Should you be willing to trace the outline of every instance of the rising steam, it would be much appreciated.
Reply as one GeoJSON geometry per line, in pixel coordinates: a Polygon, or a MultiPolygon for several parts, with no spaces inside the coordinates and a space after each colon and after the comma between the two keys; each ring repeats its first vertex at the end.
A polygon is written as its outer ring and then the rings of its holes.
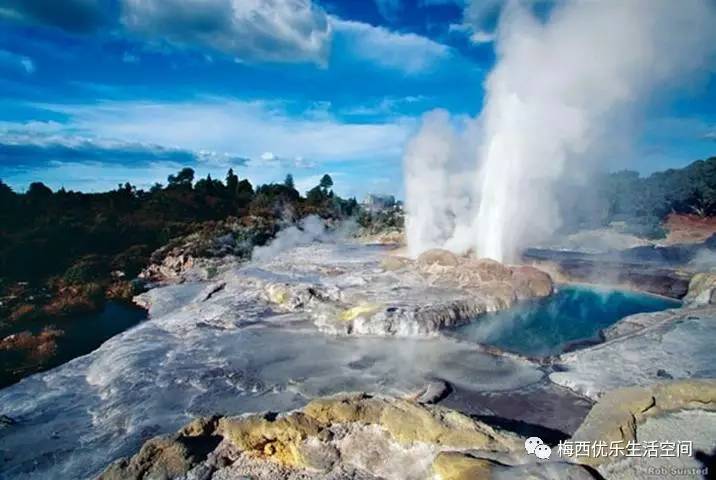
{"type": "Polygon", "coordinates": [[[483,112],[466,127],[457,126],[444,111],[426,115],[422,129],[408,146],[405,157],[407,225],[408,244],[412,255],[433,247],[444,247],[459,252],[474,250],[478,255],[504,261],[514,260],[524,246],[547,239],[560,225],[559,209],[554,196],[558,184],[569,173],[591,171],[607,158],[614,145],[623,144],[627,131],[622,127],[631,122],[653,94],[683,85],[712,63],[716,42],[716,6],[708,0],[671,1],[665,0],[603,0],[558,3],[545,22],[537,18],[525,5],[515,1],[505,6],[499,24],[496,47],[498,62],[485,83],[486,100],[483,112]]]}

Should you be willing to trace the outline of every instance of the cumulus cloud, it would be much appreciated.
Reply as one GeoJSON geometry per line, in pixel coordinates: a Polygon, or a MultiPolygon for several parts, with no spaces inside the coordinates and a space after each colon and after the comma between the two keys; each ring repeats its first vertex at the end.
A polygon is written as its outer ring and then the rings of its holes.
{"type": "Polygon", "coordinates": [[[58,1],[36,0],[0,0],[0,17],[29,22],[38,23],[60,28],[71,32],[82,33],[93,31],[108,21],[112,7],[109,0],[66,0],[58,1]]]}
{"type": "Polygon", "coordinates": [[[323,9],[308,0],[122,0],[122,10],[121,21],[128,30],[150,39],[163,39],[171,43],[183,46],[204,46],[224,52],[244,61],[305,62],[325,63],[329,52],[331,36],[331,26],[323,9]]]}
{"type": "MultiPolygon", "coordinates": [[[[215,98],[187,102],[151,103],[130,101],[102,102],[95,104],[39,104],[35,106],[63,118],[64,122],[37,122],[29,124],[0,123],[0,143],[33,145],[33,138],[44,139],[39,146],[57,143],[77,145],[84,139],[94,140],[94,144],[119,148],[124,144],[138,144],[144,146],[161,146],[161,152],[141,152],[114,156],[117,160],[107,166],[119,165],[122,159],[135,170],[126,176],[134,183],[164,181],[164,177],[153,176],[158,168],[143,173],[151,164],[173,168],[181,163],[195,166],[198,174],[221,178],[230,166],[242,165],[240,176],[249,178],[253,184],[282,181],[287,173],[294,173],[297,185],[303,178],[328,172],[345,173],[347,180],[336,187],[341,195],[364,194],[368,180],[376,175],[399,177],[397,166],[406,140],[412,133],[415,123],[414,119],[398,117],[382,123],[351,123],[332,117],[311,118],[287,113],[278,102],[246,102],[228,98],[215,98]],[[9,134],[22,134],[25,138],[9,141],[9,134]],[[140,153],[147,159],[143,166],[140,162],[140,153]],[[138,161],[131,164],[127,159],[138,161]]],[[[16,152],[4,153],[6,161],[0,163],[0,176],[20,186],[41,176],[47,178],[46,166],[36,164],[22,175],[9,169],[10,155],[16,152]]],[[[74,166],[72,152],[65,148],[55,158],[64,163],[52,167],[58,178],[64,173],[64,185],[69,186],[66,178],[73,178],[69,164],[74,166]]],[[[101,152],[82,152],[83,163],[88,164],[95,158],[98,164],[113,155],[112,149],[101,152]]],[[[31,152],[38,161],[47,157],[40,148],[31,152]]],[[[29,158],[30,152],[20,152],[29,158]]]]}
{"type": "Polygon", "coordinates": [[[316,163],[301,156],[285,157],[276,155],[273,153],[268,151],[263,153],[256,159],[249,160],[250,165],[255,166],[266,166],[275,168],[279,167],[290,170],[291,168],[302,169],[313,168],[317,166],[316,163]]]}
{"type": "Polygon", "coordinates": [[[344,20],[332,17],[331,23],[335,29],[337,40],[343,40],[345,49],[353,56],[376,64],[386,68],[397,69],[409,74],[413,74],[428,70],[435,66],[437,62],[448,57],[451,49],[444,45],[422,36],[411,33],[396,33],[385,28],[360,22],[344,20]]]}
{"type": "Polygon", "coordinates": [[[404,143],[414,129],[414,121],[409,118],[396,118],[389,122],[379,123],[347,123],[331,117],[307,118],[286,113],[279,102],[243,101],[230,98],[216,98],[198,101],[154,103],[136,102],[108,102],[86,105],[70,105],[64,104],[42,105],[45,109],[69,116],[68,126],[84,135],[99,138],[129,139],[145,143],[176,147],[196,151],[204,149],[234,153],[240,156],[257,159],[270,148],[275,157],[294,159],[298,157],[318,162],[338,162],[355,159],[386,156],[400,157],[404,143]]]}
{"type": "Polygon", "coordinates": [[[467,36],[471,43],[476,44],[489,43],[494,41],[496,37],[494,32],[491,32],[483,30],[476,30],[472,24],[466,23],[460,24],[451,24],[449,27],[449,33],[457,33],[467,36]]]}

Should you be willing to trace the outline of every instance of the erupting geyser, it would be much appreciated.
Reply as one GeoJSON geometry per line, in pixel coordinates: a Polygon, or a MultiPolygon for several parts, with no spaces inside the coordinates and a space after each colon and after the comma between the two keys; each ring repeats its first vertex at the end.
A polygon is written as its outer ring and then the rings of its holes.
{"type": "Polygon", "coordinates": [[[624,127],[657,90],[683,85],[712,61],[716,43],[716,8],[713,2],[698,0],[683,2],[637,0],[559,3],[543,22],[522,3],[509,2],[502,13],[497,38],[497,64],[485,82],[485,106],[481,114],[459,133],[446,113],[429,113],[421,130],[405,152],[407,227],[408,242],[412,255],[439,246],[461,253],[474,250],[477,255],[503,261],[513,261],[523,247],[550,237],[560,225],[560,212],[554,194],[559,182],[569,175],[575,177],[598,168],[613,152],[613,145],[627,145],[629,132],[624,127]]]}

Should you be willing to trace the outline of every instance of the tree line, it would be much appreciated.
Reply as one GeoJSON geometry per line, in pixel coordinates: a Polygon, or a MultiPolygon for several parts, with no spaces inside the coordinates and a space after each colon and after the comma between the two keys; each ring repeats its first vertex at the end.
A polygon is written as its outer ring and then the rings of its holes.
{"type": "Polygon", "coordinates": [[[356,199],[343,199],[333,193],[333,181],[327,173],[317,185],[302,196],[295,188],[293,177],[289,174],[283,183],[273,183],[254,187],[248,179],[240,179],[231,168],[222,181],[208,176],[195,180],[195,170],[184,168],[168,177],[166,185],[156,184],[147,190],[139,189],[127,182],[110,191],[99,193],[84,193],[63,189],[53,191],[41,182],[32,183],[25,193],[17,193],[0,180],[0,280],[36,280],[63,273],[80,258],[87,255],[100,255],[109,258],[109,268],[125,271],[129,275],[136,275],[146,263],[151,252],[172,238],[191,232],[198,223],[232,217],[260,216],[276,220],[288,217],[299,218],[313,213],[328,218],[338,218],[351,215],[358,209],[356,199]]]}
{"type": "Polygon", "coordinates": [[[614,222],[622,222],[626,232],[659,239],[665,233],[662,227],[663,220],[670,214],[692,214],[704,217],[716,216],[716,157],[711,157],[705,160],[699,160],[681,169],[670,169],[644,176],[635,171],[625,170],[599,176],[590,183],[588,193],[582,186],[569,193],[563,192],[563,215],[570,227],[595,227],[604,226],[614,222]]]}

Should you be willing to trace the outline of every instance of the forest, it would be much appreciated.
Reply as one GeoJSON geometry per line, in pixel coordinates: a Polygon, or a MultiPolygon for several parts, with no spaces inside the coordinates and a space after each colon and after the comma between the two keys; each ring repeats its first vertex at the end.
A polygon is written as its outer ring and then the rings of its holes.
{"type": "Polygon", "coordinates": [[[137,292],[137,284],[131,281],[150,263],[152,252],[176,238],[204,229],[210,229],[220,221],[228,219],[245,222],[249,226],[259,224],[263,227],[250,241],[259,244],[268,241],[283,224],[313,214],[328,218],[342,218],[355,214],[358,205],[355,199],[342,199],[333,193],[333,180],[325,174],[319,184],[302,196],[296,189],[291,174],[282,182],[255,187],[246,179],[240,179],[230,168],[224,180],[207,177],[196,180],[192,168],[185,168],[168,177],[166,185],[156,184],[146,191],[126,183],[111,191],[99,193],[84,193],[61,189],[53,191],[41,182],[32,183],[24,193],[17,193],[0,180],[0,319],[9,317],[11,321],[43,315],[66,315],[97,310],[107,297],[128,301],[137,292]]]}
{"type": "Polygon", "coordinates": [[[670,213],[683,214],[693,214],[703,217],[716,216],[716,156],[708,159],[696,161],[683,168],[660,171],[647,176],[642,176],[636,171],[626,170],[600,175],[590,183],[588,192],[583,186],[575,187],[571,190],[561,192],[562,212],[567,229],[592,228],[605,226],[617,222],[621,223],[625,232],[649,238],[657,239],[664,236],[663,221],[670,213]]]}

